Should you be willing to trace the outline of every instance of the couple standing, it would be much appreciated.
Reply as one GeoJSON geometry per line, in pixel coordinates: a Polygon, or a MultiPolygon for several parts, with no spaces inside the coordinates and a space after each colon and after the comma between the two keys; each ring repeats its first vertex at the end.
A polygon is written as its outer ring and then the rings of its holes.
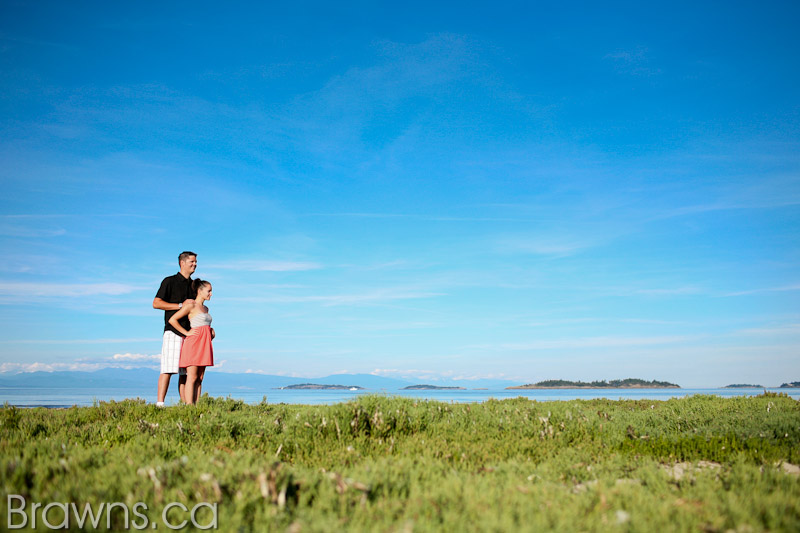
{"type": "Polygon", "coordinates": [[[159,376],[157,406],[163,406],[172,374],[179,374],[179,391],[181,399],[185,404],[195,404],[200,396],[203,378],[207,366],[213,366],[213,354],[212,341],[216,334],[210,326],[212,320],[204,303],[212,297],[212,285],[207,281],[190,278],[197,266],[197,253],[185,251],[179,255],[180,272],[163,280],[153,302],[153,308],[165,311],[165,321],[161,357],[161,372],[159,376]]]}

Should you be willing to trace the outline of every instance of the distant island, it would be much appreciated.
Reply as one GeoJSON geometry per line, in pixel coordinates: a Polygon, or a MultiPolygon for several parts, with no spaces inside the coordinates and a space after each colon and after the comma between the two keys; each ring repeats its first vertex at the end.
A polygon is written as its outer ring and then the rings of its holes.
{"type": "Polygon", "coordinates": [[[796,382],[787,383],[783,383],[780,387],[781,388],[800,388],[800,382],[796,382]]]}
{"type": "Polygon", "coordinates": [[[467,390],[463,387],[455,386],[438,386],[426,384],[422,384],[420,385],[413,385],[405,387],[399,390],[467,390]]]}
{"type": "Polygon", "coordinates": [[[731,388],[759,388],[757,389],[766,388],[761,385],[749,384],[733,384],[723,387],[721,387],[726,389],[731,388]]]}
{"type": "Polygon", "coordinates": [[[647,381],[639,379],[630,378],[628,379],[620,380],[583,382],[579,381],[557,380],[547,380],[532,384],[506,387],[506,390],[519,389],[562,389],[585,388],[668,388],[680,388],[680,385],[662,381],[647,381]]]}
{"type": "Polygon", "coordinates": [[[364,387],[356,386],[334,385],[322,384],[305,383],[301,384],[297,384],[285,386],[279,388],[280,390],[289,389],[318,390],[365,390],[364,387]]]}

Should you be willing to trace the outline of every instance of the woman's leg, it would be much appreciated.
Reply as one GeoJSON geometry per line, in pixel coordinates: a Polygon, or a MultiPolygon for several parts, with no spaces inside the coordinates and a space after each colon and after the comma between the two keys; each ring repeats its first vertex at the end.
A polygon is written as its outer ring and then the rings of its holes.
{"type": "Polygon", "coordinates": [[[202,384],[206,367],[204,366],[195,367],[197,370],[197,375],[195,383],[195,393],[194,397],[196,402],[200,398],[201,394],[202,384]]]}
{"type": "Polygon", "coordinates": [[[184,403],[191,405],[196,402],[196,398],[195,394],[196,390],[196,385],[198,373],[198,366],[189,366],[187,369],[186,383],[184,389],[184,403]]]}
{"type": "Polygon", "coordinates": [[[201,367],[198,367],[199,371],[198,372],[198,380],[196,386],[197,390],[196,391],[196,398],[199,399],[202,394],[202,383],[205,371],[205,366],[201,367]]]}

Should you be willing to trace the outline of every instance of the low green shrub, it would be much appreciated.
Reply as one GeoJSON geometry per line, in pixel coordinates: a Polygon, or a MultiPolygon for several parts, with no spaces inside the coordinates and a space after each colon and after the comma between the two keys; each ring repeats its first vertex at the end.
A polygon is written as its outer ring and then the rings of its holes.
{"type": "MultiPolygon", "coordinates": [[[[800,406],[787,396],[761,395],[753,398],[701,396],[663,401],[582,400],[541,403],[522,398],[476,404],[454,404],[386,396],[363,396],[351,402],[321,406],[248,404],[229,398],[202,398],[197,406],[154,407],[141,400],[101,403],[91,407],[63,409],[19,409],[5,405],[0,411],[0,496],[19,495],[27,502],[146,503],[148,519],[157,523],[167,502],[181,502],[189,507],[203,502],[217,504],[220,531],[395,531],[626,530],[715,531],[738,530],[800,531],[800,484],[792,466],[800,462],[800,406]]],[[[123,515],[111,516],[111,530],[125,527],[123,515]]],[[[10,516],[5,505],[0,516],[4,529],[10,516]]]]}

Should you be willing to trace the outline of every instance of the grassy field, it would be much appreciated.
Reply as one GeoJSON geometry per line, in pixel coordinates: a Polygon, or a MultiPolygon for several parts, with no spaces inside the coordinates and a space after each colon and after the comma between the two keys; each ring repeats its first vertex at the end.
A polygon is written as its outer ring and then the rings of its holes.
{"type": "MultiPolygon", "coordinates": [[[[147,506],[137,524],[168,531],[162,511],[173,501],[191,509],[200,502],[216,504],[216,511],[198,507],[197,524],[208,525],[215,516],[219,531],[659,531],[800,531],[800,482],[795,465],[800,464],[800,403],[782,395],[764,395],[750,398],[693,397],[666,401],[617,401],[599,400],[537,403],[523,398],[474,404],[450,404],[393,397],[365,396],[352,402],[326,406],[247,404],[232,400],[203,398],[197,407],[182,406],[160,409],[136,400],[60,410],[3,408],[0,412],[0,480],[3,501],[0,530],[22,522],[20,513],[9,517],[10,494],[23,497],[28,524],[36,517],[38,530],[47,528],[31,509],[34,503],[74,502],[81,511],[87,502],[96,511],[101,502],[120,502],[132,510],[138,501],[147,506]]],[[[103,515],[97,529],[126,527],[124,512],[119,507],[103,515]]],[[[166,514],[170,525],[189,519],[189,513],[174,507],[166,514]]],[[[49,509],[49,524],[64,525],[62,508],[49,509]]],[[[79,530],[72,515],[70,529],[79,530]]]]}

